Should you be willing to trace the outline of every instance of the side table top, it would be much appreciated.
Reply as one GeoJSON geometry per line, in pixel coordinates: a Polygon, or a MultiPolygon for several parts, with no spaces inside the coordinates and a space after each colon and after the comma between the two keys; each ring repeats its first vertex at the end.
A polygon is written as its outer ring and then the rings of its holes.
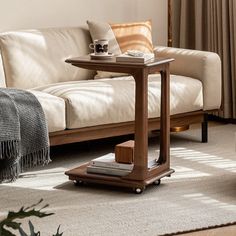
{"type": "Polygon", "coordinates": [[[103,65],[110,66],[129,67],[142,68],[146,67],[150,67],[163,64],[169,63],[175,60],[172,58],[157,58],[157,57],[148,61],[144,63],[130,62],[116,62],[116,60],[115,55],[113,58],[101,60],[102,59],[97,60],[93,59],[90,58],[90,55],[86,55],[86,56],[77,57],[73,58],[69,58],[65,60],[66,63],[70,63],[71,64],[80,66],[81,65],[94,65],[105,66],[103,65]]]}

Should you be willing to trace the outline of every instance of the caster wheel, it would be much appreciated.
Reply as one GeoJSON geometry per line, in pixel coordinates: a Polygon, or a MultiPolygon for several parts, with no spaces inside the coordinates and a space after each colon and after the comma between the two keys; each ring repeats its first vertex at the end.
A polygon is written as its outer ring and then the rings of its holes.
{"type": "Polygon", "coordinates": [[[143,192],[144,188],[143,189],[141,188],[135,188],[134,191],[136,194],[141,194],[143,192]]]}
{"type": "Polygon", "coordinates": [[[161,181],[161,179],[159,179],[153,182],[153,184],[157,186],[160,185],[161,181]]]}
{"type": "Polygon", "coordinates": [[[74,183],[75,186],[79,186],[83,185],[84,182],[81,180],[75,180],[74,183]]]}

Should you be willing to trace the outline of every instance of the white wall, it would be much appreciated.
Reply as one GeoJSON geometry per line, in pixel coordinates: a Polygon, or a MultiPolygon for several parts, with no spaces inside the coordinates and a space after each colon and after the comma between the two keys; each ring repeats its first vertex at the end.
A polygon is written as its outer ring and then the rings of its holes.
{"type": "Polygon", "coordinates": [[[167,45],[167,0],[0,0],[0,32],[17,29],[40,28],[50,27],[73,26],[84,25],[87,19],[94,20],[107,21],[113,23],[118,22],[139,21],[148,19],[152,19],[153,27],[153,41],[155,45],[167,45]]]}

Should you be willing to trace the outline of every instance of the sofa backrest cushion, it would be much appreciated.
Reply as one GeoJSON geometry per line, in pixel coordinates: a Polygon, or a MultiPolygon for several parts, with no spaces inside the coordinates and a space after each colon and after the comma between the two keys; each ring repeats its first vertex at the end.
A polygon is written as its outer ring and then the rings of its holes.
{"type": "Polygon", "coordinates": [[[89,43],[91,43],[91,38],[88,30],[81,27],[75,27],[73,28],[61,28],[17,31],[4,33],[0,34],[0,45],[5,74],[6,82],[7,87],[14,87],[27,89],[47,84],[50,84],[60,82],[80,80],[90,79],[94,76],[94,72],[74,67],[69,64],[65,63],[65,59],[79,56],[89,54],[89,43]]]}

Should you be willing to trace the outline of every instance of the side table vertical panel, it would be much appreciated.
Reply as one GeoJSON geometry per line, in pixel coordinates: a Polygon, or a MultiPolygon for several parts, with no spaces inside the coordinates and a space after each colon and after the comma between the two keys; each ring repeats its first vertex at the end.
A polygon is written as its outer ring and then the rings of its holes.
{"type": "Polygon", "coordinates": [[[166,163],[169,167],[169,161],[170,153],[169,148],[170,150],[170,81],[169,64],[165,64],[165,70],[161,70],[161,102],[160,129],[160,152],[159,163],[162,164],[166,163]]]}
{"type": "Polygon", "coordinates": [[[126,179],[144,180],[147,176],[148,151],[148,70],[144,68],[141,69],[136,71],[137,72],[133,75],[135,80],[135,137],[134,160],[134,168],[131,174],[123,178],[126,179]]]}

